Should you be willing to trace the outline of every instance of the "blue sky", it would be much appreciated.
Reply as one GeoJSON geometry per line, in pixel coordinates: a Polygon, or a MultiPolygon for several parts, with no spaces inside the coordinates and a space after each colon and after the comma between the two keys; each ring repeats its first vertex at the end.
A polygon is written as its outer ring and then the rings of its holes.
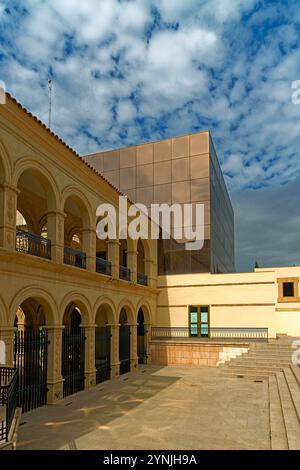
{"type": "Polygon", "coordinates": [[[105,0],[19,0],[0,0],[0,79],[5,82],[8,90],[32,112],[47,123],[47,77],[51,76],[54,84],[53,109],[53,130],[81,154],[207,129],[211,130],[235,208],[237,233],[237,269],[251,269],[256,259],[262,264],[300,264],[299,190],[300,172],[300,107],[291,103],[291,83],[300,78],[300,10],[298,1],[218,0],[105,0]],[[257,237],[271,225],[275,229],[277,243],[257,237]],[[288,242],[284,235],[289,224],[293,239],[288,242]],[[290,208],[292,188],[294,206],[290,208]]]}

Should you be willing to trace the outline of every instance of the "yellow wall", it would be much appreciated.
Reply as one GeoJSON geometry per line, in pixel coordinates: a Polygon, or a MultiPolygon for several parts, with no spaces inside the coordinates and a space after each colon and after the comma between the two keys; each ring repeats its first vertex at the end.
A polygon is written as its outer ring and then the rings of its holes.
{"type": "Polygon", "coordinates": [[[158,299],[156,319],[156,326],[188,326],[188,305],[210,305],[210,326],[215,327],[233,327],[268,328],[270,337],[274,337],[279,333],[295,336],[300,335],[300,302],[278,303],[278,286],[277,279],[287,277],[300,277],[300,267],[290,268],[276,268],[265,270],[259,269],[251,273],[213,274],[199,274],[168,276],[161,276],[157,279],[160,292],[158,299]]]}

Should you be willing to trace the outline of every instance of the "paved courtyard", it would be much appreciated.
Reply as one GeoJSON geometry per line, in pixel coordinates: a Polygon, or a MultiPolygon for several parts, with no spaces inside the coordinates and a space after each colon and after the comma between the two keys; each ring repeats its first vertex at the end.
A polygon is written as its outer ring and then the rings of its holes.
{"type": "Polygon", "coordinates": [[[268,381],[258,382],[248,379],[224,377],[217,368],[206,368],[142,366],[137,373],[126,374],[119,379],[106,382],[89,391],[85,391],[66,398],[57,405],[40,408],[22,416],[18,444],[18,449],[147,449],[270,449],[268,381]]]}

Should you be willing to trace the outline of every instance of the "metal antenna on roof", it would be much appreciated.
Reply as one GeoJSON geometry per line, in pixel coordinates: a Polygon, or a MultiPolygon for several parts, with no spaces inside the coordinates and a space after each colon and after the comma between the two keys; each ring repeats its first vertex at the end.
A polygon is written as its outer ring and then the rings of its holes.
{"type": "Polygon", "coordinates": [[[51,122],[52,104],[52,81],[49,77],[48,82],[48,88],[49,106],[49,114],[48,127],[51,128],[51,122]]]}

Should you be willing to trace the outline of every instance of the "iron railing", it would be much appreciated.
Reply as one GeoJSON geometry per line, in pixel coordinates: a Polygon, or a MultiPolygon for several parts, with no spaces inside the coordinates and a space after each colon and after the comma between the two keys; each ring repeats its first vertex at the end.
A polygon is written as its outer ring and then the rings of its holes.
{"type": "Polygon", "coordinates": [[[0,367],[0,442],[4,440],[8,441],[9,434],[11,426],[14,416],[17,405],[18,381],[18,372],[16,368],[4,367],[0,367]]]}
{"type": "Polygon", "coordinates": [[[130,281],[131,279],[131,273],[130,269],[121,265],[119,267],[119,278],[123,280],[130,281]]]}
{"type": "Polygon", "coordinates": [[[47,401],[47,379],[48,333],[47,329],[41,328],[25,328],[25,331],[16,331],[14,338],[14,364],[18,371],[19,382],[18,387],[18,398],[17,400],[18,406],[22,408],[23,413],[27,412],[38,407],[46,405],[47,401]]]}
{"type": "Polygon", "coordinates": [[[51,241],[48,239],[38,235],[30,233],[20,229],[16,229],[16,251],[51,260],[51,241]]]}
{"type": "Polygon", "coordinates": [[[152,327],[151,331],[152,339],[187,339],[203,340],[238,341],[268,341],[268,328],[244,328],[216,327],[208,328],[208,335],[204,336],[197,336],[191,335],[190,329],[187,327],[152,327]]]}
{"type": "Polygon", "coordinates": [[[137,273],[137,283],[141,285],[147,286],[148,284],[148,276],[145,274],[138,272],[137,273]]]}
{"type": "Polygon", "coordinates": [[[79,251],[65,245],[64,250],[64,263],[73,266],[78,267],[84,269],[86,269],[86,253],[79,251]]]}
{"type": "Polygon", "coordinates": [[[71,395],[84,389],[85,381],[85,329],[82,327],[75,328],[67,327],[63,330],[62,341],[62,375],[64,379],[63,388],[63,397],[71,395]]]}
{"type": "Polygon", "coordinates": [[[96,272],[99,273],[106,275],[111,276],[111,262],[101,258],[97,257],[96,258],[96,272]]]}

